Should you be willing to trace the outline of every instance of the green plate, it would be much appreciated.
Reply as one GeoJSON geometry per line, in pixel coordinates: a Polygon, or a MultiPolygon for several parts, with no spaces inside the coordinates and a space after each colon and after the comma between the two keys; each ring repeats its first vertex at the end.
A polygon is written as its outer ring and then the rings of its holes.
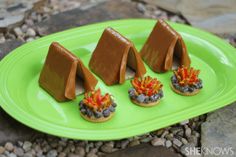
{"type": "Polygon", "coordinates": [[[72,29],[47,36],[26,44],[16,49],[3,59],[0,64],[0,103],[2,108],[13,117],[24,124],[37,130],[51,134],[75,139],[98,140],[104,140],[119,139],[132,136],[137,135],[168,126],[173,124],[211,111],[229,104],[236,100],[236,50],[228,44],[210,33],[184,25],[169,22],[171,26],[175,29],[182,35],[185,42],[192,61],[192,66],[201,70],[200,77],[203,81],[204,87],[198,95],[186,97],[175,94],[169,87],[170,79],[172,72],[168,72],[164,74],[158,74],[153,72],[145,65],[147,69],[147,75],[158,78],[164,85],[164,97],[158,106],[147,108],[139,107],[130,102],[127,91],[130,87],[130,81],[126,81],[123,85],[107,86],[99,79],[98,87],[105,91],[113,94],[118,105],[115,116],[110,121],[103,123],[94,123],[88,122],[81,118],[78,109],[78,103],[84,96],[78,96],[76,100],[64,103],[58,103],[42,89],[38,85],[39,75],[43,65],[49,46],[53,41],[57,41],[83,60],[84,63],[87,67],[91,55],[105,27],[110,26],[117,30],[126,37],[133,41],[139,51],[156,22],[153,20],[135,19],[128,20],[122,20],[106,22],[72,29]]]}

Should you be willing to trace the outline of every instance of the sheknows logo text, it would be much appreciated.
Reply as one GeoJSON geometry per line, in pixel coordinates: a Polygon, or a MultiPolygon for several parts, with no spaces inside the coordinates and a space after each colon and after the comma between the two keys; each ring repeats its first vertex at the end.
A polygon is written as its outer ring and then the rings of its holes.
{"type": "Polygon", "coordinates": [[[187,155],[210,155],[221,156],[225,155],[229,156],[233,156],[235,153],[232,147],[213,147],[209,148],[205,147],[187,147],[185,148],[186,154],[187,155]]]}

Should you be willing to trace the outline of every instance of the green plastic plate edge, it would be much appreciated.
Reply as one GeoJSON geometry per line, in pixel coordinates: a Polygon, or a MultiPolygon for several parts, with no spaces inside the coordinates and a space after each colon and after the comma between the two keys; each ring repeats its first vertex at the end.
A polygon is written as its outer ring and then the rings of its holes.
{"type": "MultiPolygon", "coordinates": [[[[159,122],[157,127],[156,121],[151,121],[137,125],[124,128],[120,129],[120,132],[116,132],[114,135],[111,131],[101,131],[97,134],[90,134],[87,130],[86,132],[73,129],[69,128],[65,131],[60,126],[52,124],[36,118],[24,111],[19,108],[16,109],[12,107],[14,103],[10,98],[6,98],[0,97],[0,105],[7,113],[20,122],[34,129],[54,135],[70,138],[88,140],[111,140],[120,139],[142,134],[148,132],[161,128],[166,127],[184,120],[192,118],[197,116],[217,109],[230,104],[236,100],[236,86],[233,86],[224,97],[204,103],[200,106],[192,107],[188,109],[173,114],[162,118],[162,121],[159,122]],[[200,107],[205,104],[206,106],[203,108],[200,107]],[[125,132],[125,135],[122,133],[125,132]]],[[[185,31],[197,36],[203,38],[210,43],[216,46],[224,52],[228,57],[232,58],[236,58],[236,53],[236,49],[226,42],[212,34],[205,31],[181,24],[177,24],[172,22],[167,22],[173,25],[177,28],[180,27],[184,27],[185,31]]],[[[52,34],[29,43],[25,44],[20,47],[28,48],[34,43],[43,40],[49,39],[53,38],[58,35],[64,35],[68,33],[72,32],[77,29],[83,30],[95,28],[99,26],[108,26],[117,25],[119,23],[130,25],[128,24],[139,22],[153,22],[153,26],[157,20],[143,19],[125,19],[123,20],[117,20],[88,25],[77,28],[70,29],[62,32],[52,34]]],[[[4,58],[0,63],[0,73],[2,68],[4,68],[4,63],[6,63],[10,60],[15,58],[13,57],[19,54],[13,52],[20,48],[17,48],[4,58]]],[[[0,83],[1,91],[3,90],[4,85],[0,83]]],[[[235,66],[236,64],[236,59],[235,60],[235,66]]],[[[236,80],[235,76],[231,76],[235,78],[236,80]]]]}

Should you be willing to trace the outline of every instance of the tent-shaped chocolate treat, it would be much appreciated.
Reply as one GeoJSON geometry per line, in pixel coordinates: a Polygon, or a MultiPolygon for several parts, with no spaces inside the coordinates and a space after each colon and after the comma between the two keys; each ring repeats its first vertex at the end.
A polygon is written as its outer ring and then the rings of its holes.
{"type": "Polygon", "coordinates": [[[182,38],[179,33],[178,33],[172,28],[163,20],[160,19],[156,24],[140,52],[143,59],[149,66],[153,71],[158,72],[165,72],[172,69],[173,68],[184,65],[185,66],[189,67],[191,61],[188,55],[186,47],[182,38]]]}
{"type": "Polygon", "coordinates": [[[89,66],[95,74],[97,74],[107,85],[120,84],[124,83],[125,80],[135,76],[135,77],[139,77],[143,76],[146,72],[146,70],[143,63],[141,58],[134,46],[132,42],[127,39],[111,28],[106,28],[103,33],[93,53],[90,61],[89,66]]]}
{"type": "Polygon", "coordinates": [[[69,51],[59,44],[60,43],[53,42],[50,46],[46,60],[40,75],[39,82],[40,86],[43,88],[50,94],[58,101],[62,101],[74,99],[75,98],[77,94],[81,94],[84,90],[89,91],[94,89],[97,83],[97,80],[93,75],[83,64],[80,59],[79,59],[69,51]]]}

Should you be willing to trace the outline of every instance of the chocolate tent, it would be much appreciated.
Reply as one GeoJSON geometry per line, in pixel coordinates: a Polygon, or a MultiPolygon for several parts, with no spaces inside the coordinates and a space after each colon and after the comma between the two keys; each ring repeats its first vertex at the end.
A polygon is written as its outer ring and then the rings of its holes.
{"type": "Polygon", "coordinates": [[[158,72],[165,72],[172,69],[172,67],[173,67],[175,63],[177,67],[183,65],[188,67],[190,64],[190,59],[187,52],[186,47],[182,38],[179,34],[164,21],[160,19],[157,23],[153,29],[146,42],[141,50],[141,56],[143,59],[149,66],[153,71],[158,72]]]}
{"type": "Polygon", "coordinates": [[[120,84],[124,83],[125,79],[129,78],[129,73],[134,76],[139,77],[143,76],[146,72],[146,70],[143,63],[141,58],[138,53],[133,44],[127,39],[111,28],[106,28],[103,33],[99,41],[97,46],[94,51],[91,58],[89,65],[93,72],[97,74],[107,85],[120,84]]]}
{"type": "MultiPolygon", "coordinates": [[[[76,95],[76,87],[82,87],[84,91],[89,91],[95,88],[97,81],[95,77],[93,75],[83,64],[78,58],[69,51],[59,44],[60,43],[53,42],[50,46],[46,60],[40,75],[39,83],[42,88],[43,88],[50,94],[58,101],[62,101],[74,99],[76,95]]],[[[80,92],[82,91],[77,90],[80,92]]]]}

